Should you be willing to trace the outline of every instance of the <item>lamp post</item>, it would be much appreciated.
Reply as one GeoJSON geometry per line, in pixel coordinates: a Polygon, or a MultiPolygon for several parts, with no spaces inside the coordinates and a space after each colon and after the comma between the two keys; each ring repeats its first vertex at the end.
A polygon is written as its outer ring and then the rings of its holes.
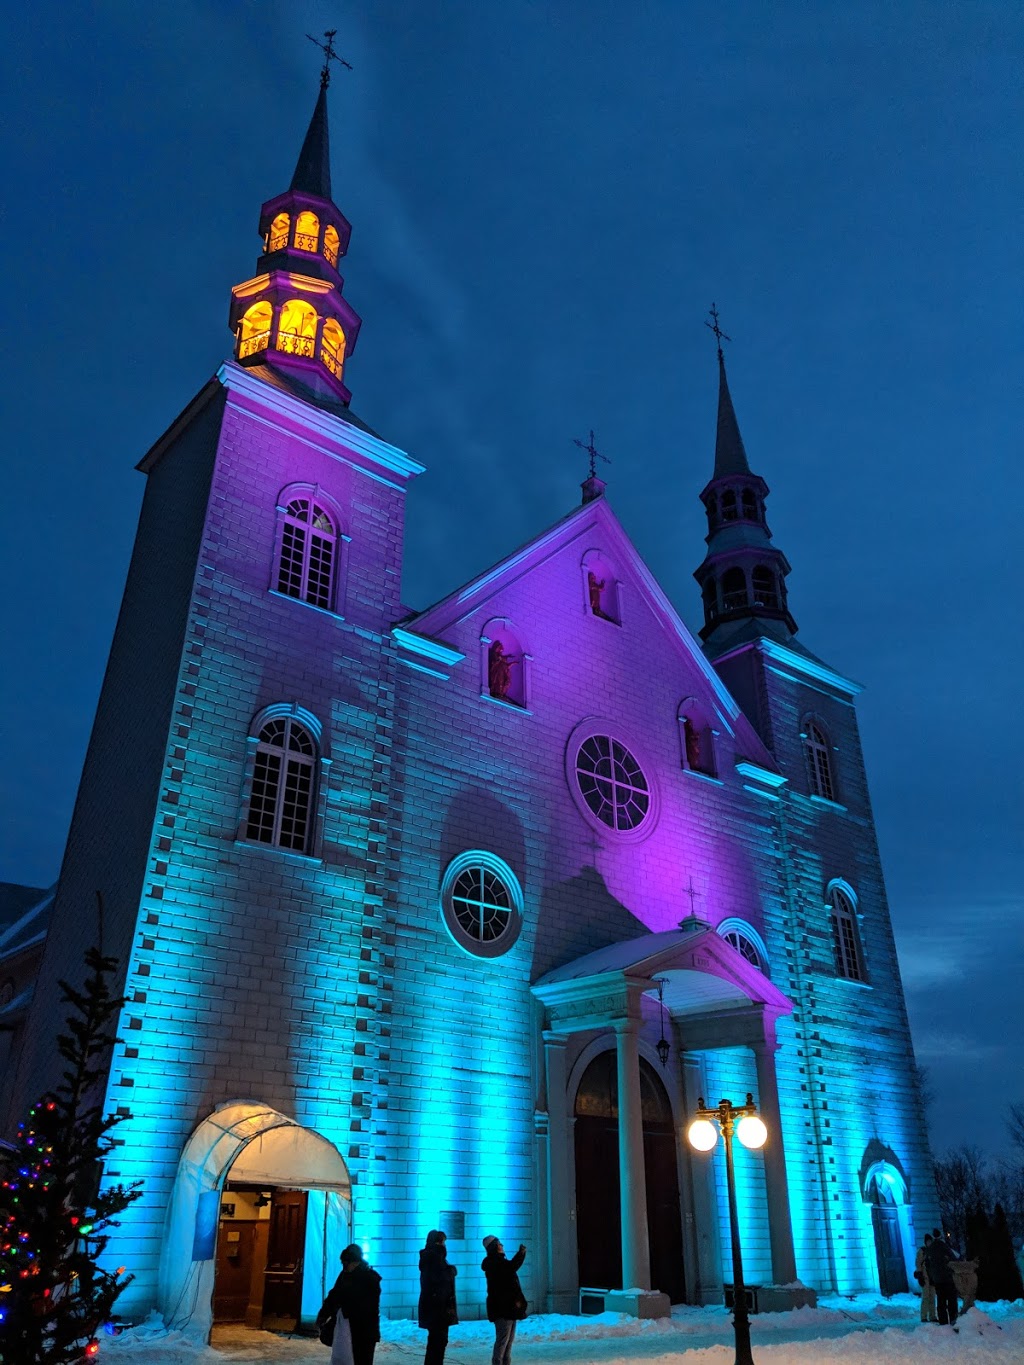
{"type": "Polygon", "coordinates": [[[721,1130],[725,1148],[733,1272],[735,1354],[735,1365],[755,1365],[751,1352],[749,1319],[743,1273],[736,1196],[733,1156],[733,1135],[747,1148],[757,1149],[763,1146],[767,1138],[767,1129],[757,1113],[752,1094],[748,1092],[745,1105],[735,1105],[723,1098],[715,1109],[706,1108],[703,1097],[699,1098],[696,1114],[687,1131],[688,1140],[696,1150],[709,1153],[715,1148],[721,1130]]]}

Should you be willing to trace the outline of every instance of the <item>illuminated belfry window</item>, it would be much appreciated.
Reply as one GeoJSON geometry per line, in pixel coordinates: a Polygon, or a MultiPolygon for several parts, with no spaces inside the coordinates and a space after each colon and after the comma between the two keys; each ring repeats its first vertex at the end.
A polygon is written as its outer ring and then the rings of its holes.
{"type": "Polygon", "coordinates": [[[247,839],[292,851],[307,852],[310,837],[316,748],[313,738],[303,726],[290,717],[277,717],[268,721],[259,731],[246,829],[247,839]]]}
{"type": "Polygon", "coordinates": [[[318,318],[315,309],[305,301],[293,299],[284,303],[281,310],[277,339],[277,349],[288,354],[306,357],[314,357],[316,332],[318,318]]]}
{"type": "Polygon", "coordinates": [[[812,721],[807,723],[804,738],[807,759],[809,783],[812,794],[829,801],[835,801],[836,789],[832,759],[832,748],[827,734],[818,723],[812,721]]]}
{"type": "Polygon", "coordinates": [[[345,336],[339,324],[332,318],[327,318],[323,325],[321,342],[320,359],[335,376],[340,379],[343,367],[345,348],[345,336]]]}
{"type": "Polygon", "coordinates": [[[276,578],[277,591],[324,609],[331,609],[338,532],[329,514],[309,498],[294,498],[286,507],[283,522],[279,563],[276,578]]]}
{"type": "Polygon", "coordinates": [[[331,266],[337,267],[340,251],[340,237],[334,225],[328,224],[324,231],[323,255],[331,266]]]}
{"type": "Polygon", "coordinates": [[[304,209],[296,218],[294,245],[297,249],[316,253],[319,249],[320,220],[313,212],[304,209]]]}
{"type": "Polygon", "coordinates": [[[866,977],[854,906],[850,897],[840,887],[833,887],[829,894],[830,911],[836,971],[838,976],[852,981],[865,982],[866,977]]]}
{"type": "Polygon", "coordinates": [[[272,309],[270,303],[264,301],[254,305],[245,312],[240,323],[239,346],[239,358],[243,358],[267,349],[269,345],[272,319],[272,309]]]}
{"type": "Polygon", "coordinates": [[[276,215],[272,222],[267,236],[266,249],[268,253],[286,248],[288,244],[290,227],[290,217],[285,211],[276,215]]]}

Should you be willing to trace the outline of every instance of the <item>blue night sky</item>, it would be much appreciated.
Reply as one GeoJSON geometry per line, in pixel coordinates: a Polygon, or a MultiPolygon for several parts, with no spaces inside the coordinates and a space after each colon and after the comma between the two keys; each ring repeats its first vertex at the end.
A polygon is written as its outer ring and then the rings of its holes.
{"type": "Polygon", "coordinates": [[[1024,657],[1016,596],[1007,597],[1024,509],[1019,443],[1024,294],[1020,251],[1023,10],[1002,0],[805,0],[630,4],[468,0],[92,5],[8,10],[3,48],[6,319],[2,337],[8,518],[0,553],[5,594],[0,702],[6,733],[0,781],[0,878],[45,886],[56,877],[144,488],[134,464],[227,354],[229,285],[253,274],[260,202],[287,187],[316,93],[319,56],[303,35],[333,26],[355,71],[338,73],[330,91],[335,198],[354,226],[345,292],[365,321],[347,376],[357,414],[429,467],[410,493],[405,600],[425,606],[575,506],[584,466],[571,440],[593,426],[610,457],[610,503],[690,626],[701,621],[693,572],[704,551],[699,491],[711,471],[716,395],[714,345],[701,322],[712,299],[721,309],[732,390],[752,466],[769,481],[771,529],[792,563],[789,597],[807,647],[864,684],[861,724],[917,1051],[933,1075],[935,1146],[987,1137],[967,1109],[984,1095],[1024,1101],[1020,855],[1024,743],[1016,712],[1024,657]]]}

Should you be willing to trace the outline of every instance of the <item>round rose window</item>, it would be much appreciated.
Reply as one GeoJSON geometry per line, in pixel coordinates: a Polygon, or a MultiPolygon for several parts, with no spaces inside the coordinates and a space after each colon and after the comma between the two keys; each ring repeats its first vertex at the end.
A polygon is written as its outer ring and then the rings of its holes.
{"type": "Polygon", "coordinates": [[[648,781],[637,760],[621,742],[604,735],[592,735],[579,746],[575,762],[576,782],[584,801],[594,816],[610,828],[620,832],[637,830],[647,817],[651,806],[651,793],[648,781]]]}

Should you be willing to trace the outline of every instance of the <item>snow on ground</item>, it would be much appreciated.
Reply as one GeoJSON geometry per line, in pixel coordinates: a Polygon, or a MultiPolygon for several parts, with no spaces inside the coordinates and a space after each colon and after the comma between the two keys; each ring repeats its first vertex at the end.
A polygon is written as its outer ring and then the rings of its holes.
{"type": "MultiPolygon", "coordinates": [[[[958,1324],[959,1330],[919,1323],[919,1299],[909,1294],[885,1300],[873,1295],[823,1297],[817,1308],[751,1318],[754,1359],[758,1365],[928,1365],[949,1360],[1020,1365],[1024,1360],[1024,1301],[973,1308],[958,1324]]],[[[621,1365],[643,1360],[663,1365],[734,1365],[731,1319],[724,1308],[678,1307],[670,1318],[643,1322],[612,1312],[585,1318],[562,1315],[535,1315],[519,1326],[513,1356],[514,1365],[621,1365]]],[[[187,1333],[166,1330],[155,1314],[144,1324],[102,1342],[100,1361],[120,1365],[329,1365],[329,1351],[315,1340],[228,1327],[216,1330],[210,1347],[189,1339],[187,1333]]],[[[426,1335],[411,1321],[385,1321],[374,1365],[414,1365],[422,1359],[426,1335]]],[[[490,1323],[475,1321],[452,1328],[447,1365],[488,1365],[494,1333],[490,1323]]]]}

